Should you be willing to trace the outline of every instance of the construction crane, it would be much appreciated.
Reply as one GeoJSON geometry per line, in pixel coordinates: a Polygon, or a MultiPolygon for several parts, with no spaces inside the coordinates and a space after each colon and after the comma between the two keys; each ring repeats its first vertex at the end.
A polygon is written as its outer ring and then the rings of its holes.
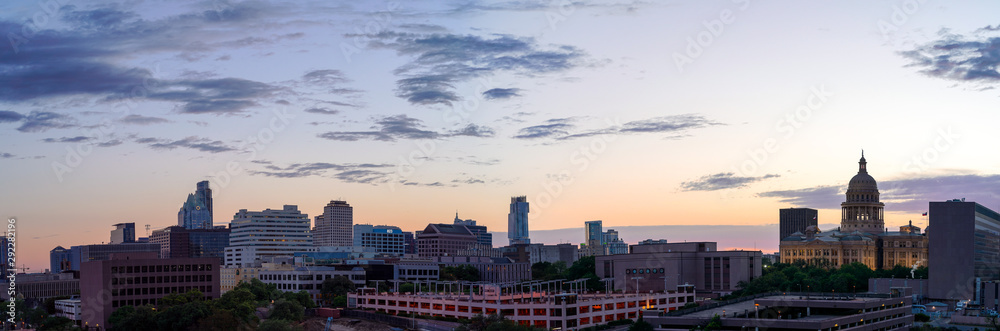
{"type": "Polygon", "coordinates": [[[150,229],[152,227],[148,224],[145,225],[146,233],[146,234],[147,239],[150,235],[150,229]]]}
{"type": "Polygon", "coordinates": [[[22,273],[26,274],[29,269],[30,271],[30,268],[26,267],[25,263],[24,265],[23,263],[21,268],[16,268],[17,270],[21,270],[22,272],[22,273]]]}

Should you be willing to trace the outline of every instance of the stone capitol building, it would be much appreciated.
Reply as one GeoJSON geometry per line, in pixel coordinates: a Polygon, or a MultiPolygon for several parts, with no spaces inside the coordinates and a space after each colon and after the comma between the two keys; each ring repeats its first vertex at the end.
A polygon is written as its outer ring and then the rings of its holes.
{"type": "Polygon", "coordinates": [[[782,239],[779,244],[781,263],[791,263],[798,261],[804,261],[809,264],[834,268],[856,262],[862,263],[872,269],[890,269],[897,265],[911,268],[919,266],[927,266],[928,256],[928,236],[919,228],[910,224],[899,227],[899,231],[888,232],[884,222],[884,203],[879,201],[879,193],[875,179],[867,173],[866,161],[862,152],[857,174],[850,180],[846,194],[846,201],[841,204],[841,227],[830,231],[822,231],[815,225],[809,226],[782,239]]]}

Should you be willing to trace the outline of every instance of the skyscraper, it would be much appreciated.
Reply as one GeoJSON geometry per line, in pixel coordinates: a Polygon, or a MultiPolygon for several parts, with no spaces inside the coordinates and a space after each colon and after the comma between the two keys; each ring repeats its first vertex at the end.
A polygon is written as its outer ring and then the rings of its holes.
{"type": "Polygon", "coordinates": [[[806,208],[788,208],[779,210],[779,241],[788,237],[794,233],[797,232],[805,233],[806,228],[810,226],[818,226],[818,212],[816,209],[806,208]]]}
{"type": "Polygon", "coordinates": [[[310,220],[308,215],[301,213],[295,205],[285,205],[279,210],[249,211],[242,209],[235,214],[230,226],[229,246],[225,248],[225,265],[230,266],[250,267],[259,265],[266,256],[291,256],[297,252],[313,251],[313,238],[310,232],[310,220]]]}
{"type": "Polygon", "coordinates": [[[518,244],[526,244],[530,243],[528,221],[529,205],[526,200],[526,196],[521,196],[517,197],[512,197],[511,200],[510,209],[508,217],[508,237],[511,245],[518,244]]]}
{"type": "Polygon", "coordinates": [[[316,216],[313,230],[314,246],[353,246],[353,208],[346,201],[336,200],[331,200],[329,204],[324,207],[324,212],[320,215],[316,216]]]}
{"type": "Polygon", "coordinates": [[[1000,213],[974,202],[957,199],[943,202],[929,202],[929,223],[927,232],[929,237],[929,277],[928,298],[944,300],[954,300],[975,299],[977,282],[1000,279],[1000,213]]]}
{"type": "Polygon", "coordinates": [[[111,232],[111,238],[109,243],[112,244],[131,243],[135,242],[135,223],[119,223],[113,225],[117,228],[111,232]]]}
{"type": "Polygon", "coordinates": [[[214,225],[213,220],[212,193],[208,181],[202,181],[197,183],[195,194],[189,194],[187,199],[178,212],[178,225],[190,229],[212,229],[214,225]]]}

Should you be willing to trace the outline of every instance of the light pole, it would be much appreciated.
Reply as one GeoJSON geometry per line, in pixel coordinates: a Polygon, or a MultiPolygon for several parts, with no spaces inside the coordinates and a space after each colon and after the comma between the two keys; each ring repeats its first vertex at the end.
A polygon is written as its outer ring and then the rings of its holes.
{"type": "Polygon", "coordinates": [[[632,277],[632,279],[636,281],[636,289],[637,297],[639,294],[639,280],[644,279],[643,277],[632,277]]]}

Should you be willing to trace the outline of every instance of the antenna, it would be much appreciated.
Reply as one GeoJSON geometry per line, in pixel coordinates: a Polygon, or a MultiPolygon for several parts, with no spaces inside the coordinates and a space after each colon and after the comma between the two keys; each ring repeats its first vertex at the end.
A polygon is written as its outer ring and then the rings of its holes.
{"type": "Polygon", "coordinates": [[[148,224],[145,225],[147,239],[150,235],[150,227],[152,227],[148,224]]]}
{"type": "Polygon", "coordinates": [[[23,271],[21,272],[26,274],[29,269],[30,271],[30,268],[26,267],[25,263],[24,265],[23,263],[21,268],[17,268],[15,269],[19,270],[23,271]]]}

